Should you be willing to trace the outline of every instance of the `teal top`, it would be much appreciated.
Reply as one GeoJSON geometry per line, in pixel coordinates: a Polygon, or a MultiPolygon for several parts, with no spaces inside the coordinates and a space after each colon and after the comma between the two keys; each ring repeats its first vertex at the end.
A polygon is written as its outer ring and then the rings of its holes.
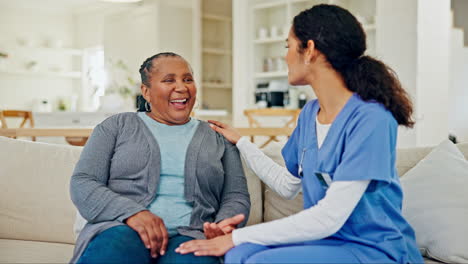
{"type": "Polygon", "coordinates": [[[156,197],[148,207],[151,212],[164,220],[169,236],[173,236],[178,234],[177,227],[182,226],[188,226],[193,208],[191,203],[188,203],[184,197],[184,183],[185,179],[184,174],[185,159],[188,146],[199,124],[200,121],[192,118],[187,124],[171,126],[160,123],[150,117],[144,112],[139,112],[138,115],[144,122],[158,141],[161,155],[161,167],[160,180],[157,191],[156,197]]]}

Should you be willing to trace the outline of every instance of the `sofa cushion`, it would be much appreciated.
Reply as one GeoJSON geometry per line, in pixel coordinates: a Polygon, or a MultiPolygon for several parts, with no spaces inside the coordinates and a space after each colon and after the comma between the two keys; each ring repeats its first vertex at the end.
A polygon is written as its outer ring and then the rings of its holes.
{"type": "Polygon", "coordinates": [[[64,145],[57,145],[10,139],[0,136],[0,179],[2,186],[0,193],[0,238],[7,239],[30,240],[47,242],[74,243],[74,237],[72,229],[75,216],[75,209],[69,197],[69,182],[72,172],[81,152],[81,147],[75,147],[64,145]]]}
{"type": "Polygon", "coordinates": [[[456,145],[458,148],[463,154],[466,160],[467,159],[468,161],[468,143],[461,143],[456,145]]]}
{"type": "Polygon", "coordinates": [[[253,171],[246,166],[244,160],[241,161],[243,165],[250,197],[251,205],[249,217],[247,225],[251,225],[261,223],[263,220],[263,214],[262,209],[263,207],[262,188],[260,179],[255,175],[253,171]]]}
{"type": "Polygon", "coordinates": [[[265,194],[264,222],[271,221],[282,218],[300,212],[303,208],[303,196],[301,192],[292,200],[287,200],[278,195],[277,193],[268,187],[266,187],[265,194]]]}
{"type": "MultiPolygon", "coordinates": [[[[302,210],[303,208],[303,203],[302,192],[299,193],[295,199],[291,200],[286,200],[277,194],[271,189],[267,186],[263,184],[264,202],[264,211],[263,220],[266,222],[281,218],[293,214],[302,210]]],[[[274,161],[280,165],[285,166],[284,160],[281,154],[282,145],[280,144],[271,143],[261,150],[274,161]]]]}
{"type": "MultiPolygon", "coordinates": [[[[300,211],[303,207],[302,193],[300,194],[293,200],[289,201],[282,198],[268,187],[264,187],[265,191],[264,192],[264,221],[269,221],[281,218],[300,211]]],[[[429,154],[433,147],[417,147],[415,148],[405,148],[397,150],[397,169],[400,176],[403,177],[405,173],[415,166],[420,161],[429,154]]],[[[285,165],[281,155],[281,146],[277,144],[270,144],[262,151],[279,164],[285,165]]],[[[468,160],[468,142],[456,145],[468,160]]]]}
{"type": "Polygon", "coordinates": [[[413,227],[416,233],[417,242],[424,255],[441,261],[455,263],[468,263],[468,194],[467,190],[468,184],[468,162],[458,148],[451,141],[446,140],[434,149],[402,178],[402,184],[404,193],[403,214],[413,227]]]}
{"type": "Polygon", "coordinates": [[[425,264],[436,264],[443,263],[445,262],[441,262],[437,260],[425,257],[423,257],[424,261],[425,264]]]}
{"type": "Polygon", "coordinates": [[[432,149],[432,147],[421,147],[417,148],[406,148],[400,149],[397,151],[396,162],[397,170],[400,177],[401,177],[412,168],[422,159],[429,154],[429,153],[432,149]]]}
{"type": "Polygon", "coordinates": [[[1,255],[0,263],[68,263],[72,256],[74,246],[69,244],[53,243],[44,242],[26,241],[18,240],[0,239],[0,257],[1,255]]]}
{"type": "MultiPolygon", "coordinates": [[[[408,171],[412,168],[421,160],[430,153],[433,147],[416,147],[412,148],[403,148],[397,150],[397,159],[396,163],[398,172],[401,177],[408,171]]],[[[462,143],[456,145],[459,149],[464,155],[467,160],[468,158],[468,143],[462,143]]]]}

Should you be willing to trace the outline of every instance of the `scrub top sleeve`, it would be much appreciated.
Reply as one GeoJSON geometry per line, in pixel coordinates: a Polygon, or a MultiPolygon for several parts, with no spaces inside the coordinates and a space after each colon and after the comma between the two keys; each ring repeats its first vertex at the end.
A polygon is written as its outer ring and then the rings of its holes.
{"type": "Polygon", "coordinates": [[[395,150],[397,123],[390,113],[381,111],[375,112],[367,112],[356,117],[356,121],[348,128],[345,147],[340,164],[336,168],[333,179],[335,181],[372,180],[376,180],[382,183],[390,183],[394,174],[395,150]]]}
{"type": "Polygon", "coordinates": [[[298,166],[299,162],[298,157],[299,145],[300,125],[301,121],[301,117],[300,115],[297,123],[297,127],[294,130],[292,134],[285,145],[282,150],[282,155],[285,162],[286,167],[291,174],[296,177],[300,178],[298,174],[298,166]]]}

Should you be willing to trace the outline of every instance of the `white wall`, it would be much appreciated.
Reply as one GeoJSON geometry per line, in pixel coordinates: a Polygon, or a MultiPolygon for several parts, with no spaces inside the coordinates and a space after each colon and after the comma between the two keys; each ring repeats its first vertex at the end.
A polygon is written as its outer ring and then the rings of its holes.
{"type": "MultiPolygon", "coordinates": [[[[104,21],[105,14],[100,10],[86,12],[79,12],[75,13],[75,24],[76,46],[84,51],[84,55],[82,69],[84,72],[88,71],[89,58],[87,57],[89,49],[98,49],[103,47],[104,21]]],[[[93,111],[97,109],[96,100],[93,94],[94,92],[92,88],[89,88],[91,85],[88,79],[85,76],[80,91],[80,95],[78,103],[80,111],[93,111]]]]}
{"type": "Polygon", "coordinates": [[[157,53],[165,51],[170,51],[175,52],[186,58],[189,62],[193,60],[192,41],[192,20],[193,18],[191,5],[172,5],[169,0],[164,1],[153,1],[146,5],[122,12],[106,16],[104,23],[104,47],[107,58],[118,59],[123,59],[131,69],[135,69],[137,74],[140,66],[145,59],[157,53]]]}
{"type": "MultiPolygon", "coordinates": [[[[6,70],[25,70],[24,64],[29,61],[33,60],[38,62],[38,70],[47,70],[52,67],[59,66],[64,68],[64,70],[70,70],[72,63],[69,57],[44,53],[39,55],[35,52],[29,52],[28,49],[22,51],[17,49],[19,45],[17,39],[20,38],[27,39],[31,46],[39,47],[44,46],[47,39],[55,39],[63,41],[63,47],[74,47],[74,23],[73,18],[70,14],[62,13],[52,13],[41,10],[25,9],[17,9],[0,5],[0,50],[12,53],[6,62],[6,70]]],[[[32,75],[21,75],[0,73],[0,108],[9,109],[32,109],[34,103],[40,98],[45,98],[52,102],[55,106],[59,97],[68,96],[77,92],[76,90],[79,86],[79,80],[50,77],[40,77],[32,75]]]]}
{"type": "MultiPolygon", "coordinates": [[[[158,52],[164,52],[168,51],[177,53],[183,57],[191,64],[198,89],[197,96],[198,103],[201,98],[201,74],[202,70],[201,57],[201,0],[180,0],[179,2],[171,0],[164,0],[160,2],[158,11],[159,15],[158,21],[158,52]]],[[[194,107],[199,107],[199,103],[194,107]]]]}
{"type": "Polygon", "coordinates": [[[448,123],[449,64],[450,52],[450,0],[420,0],[416,1],[398,0],[389,1],[383,0],[378,0],[377,9],[377,52],[379,57],[396,71],[403,86],[409,94],[414,104],[414,115],[416,122],[415,129],[400,128],[399,132],[398,147],[406,147],[435,145],[447,138],[449,132],[448,123]]]}
{"type": "MultiPolygon", "coordinates": [[[[415,73],[417,65],[417,43],[416,34],[417,30],[416,26],[417,22],[417,3],[414,1],[400,0],[377,0],[376,19],[377,33],[376,43],[377,57],[392,68],[397,74],[404,88],[409,94],[412,99],[414,104],[416,104],[416,75],[415,73]]],[[[416,145],[416,133],[415,129],[407,129],[400,126],[398,137],[398,147],[408,147],[416,145]]]]}
{"type": "Polygon", "coordinates": [[[416,74],[417,78],[416,113],[421,118],[416,125],[417,137],[417,145],[424,146],[436,145],[448,137],[448,97],[450,81],[449,69],[450,65],[451,16],[449,0],[418,0],[418,47],[417,51],[418,61],[416,74]]]}
{"type": "Polygon", "coordinates": [[[145,59],[160,52],[169,51],[177,53],[184,57],[191,63],[194,59],[192,21],[193,17],[192,10],[192,6],[171,5],[169,1],[153,1],[146,5],[122,12],[106,16],[104,22],[104,49],[106,59],[119,60],[121,58],[132,72],[132,76],[137,80],[140,79],[138,70],[145,59]]]}
{"type": "Polygon", "coordinates": [[[106,59],[119,60],[123,60],[131,71],[134,78],[138,77],[138,71],[143,61],[150,56],[158,52],[157,42],[158,38],[158,21],[155,15],[157,10],[155,6],[142,9],[131,10],[106,16],[104,24],[104,50],[106,59]]]}
{"type": "Polygon", "coordinates": [[[459,29],[455,29],[452,31],[451,66],[451,82],[449,96],[449,131],[453,134],[457,136],[458,141],[463,142],[468,142],[468,46],[463,46],[463,30],[459,29]]]}
{"type": "MultiPolygon", "coordinates": [[[[8,51],[1,46],[17,45],[16,38],[23,37],[33,40],[37,45],[42,45],[43,40],[49,36],[63,41],[63,46],[83,49],[98,46],[104,46],[106,58],[111,58],[115,61],[122,59],[132,71],[132,78],[139,80],[138,70],[141,64],[146,58],[159,52],[169,50],[179,53],[193,63],[196,72],[200,71],[199,62],[199,55],[196,51],[192,33],[195,27],[193,21],[193,4],[187,5],[187,1],[158,0],[148,1],[137,4],[125,5],[117,4],[104,7],[97,5],[70,11],[58,10],[16,9],[9,6],[0,6],[0,51],[8,51]]],[[[47,98],[55,104],[58,98],[75,94],[83,96],[89,96],[89,92],[84,92],[81,88],[81,79],[47,78],[28,75],[16,75],[0,73],[0,108],[32,109],[33,102],[39,98],[47,98]]],[[[56,59],[47,53],[46,57],[31,58],[40,62],[44,62],[44,68],[50,68],[50,63],[57,64],[69,70],[80,71],[81,67],[76,58],[72,61],[69,57],[56,59]]],[[[23,69],[24,60],[29,58],[16,59],[14,55],[7,60],[22,65],[13,65],[19,69],[23,69]]],[[[83,100],[79,104],[81,110],[86,110],[83,100]]],[[[199,0],[191,0],[196,4],[199,0]]],[[[12,70],[12,64],[7,68],[12,70]]]]}
{"type": "Polygon", "coordinates": [[[199,34],[199,32],[195,33],[192,32],[192,20],[193,18],[191,6],[185,7],[178,7],[167,4],[161,4],[159,13],[160,17],[159,21],[160,21],[158,36],[160,41],[158,51],[171,51],[179,54],[185,58],[190,62],[193,60],[192,42],[193,38],[193,34],[199,34]]]}
{"type": "Polygon", "coordinates": [[[76,46],[81,49],[99,46],[103,46],[104,21],[104,15],[100,12],[91,12],[89,13],[80,13],[75,15],[76,26],[76,46]]]}

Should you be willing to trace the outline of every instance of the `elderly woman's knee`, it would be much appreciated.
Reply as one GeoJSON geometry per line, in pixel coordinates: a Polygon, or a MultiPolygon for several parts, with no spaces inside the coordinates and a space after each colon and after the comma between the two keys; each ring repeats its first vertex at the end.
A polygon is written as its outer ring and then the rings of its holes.
{"type": "Polygon", "coordinates": [[[151,258],[148,250],[142,242],[137,232],[126,225],[121,225],[112,227],[96,235],[89,244],[77,263],[145,263],[151,263],[151,258]]]}

